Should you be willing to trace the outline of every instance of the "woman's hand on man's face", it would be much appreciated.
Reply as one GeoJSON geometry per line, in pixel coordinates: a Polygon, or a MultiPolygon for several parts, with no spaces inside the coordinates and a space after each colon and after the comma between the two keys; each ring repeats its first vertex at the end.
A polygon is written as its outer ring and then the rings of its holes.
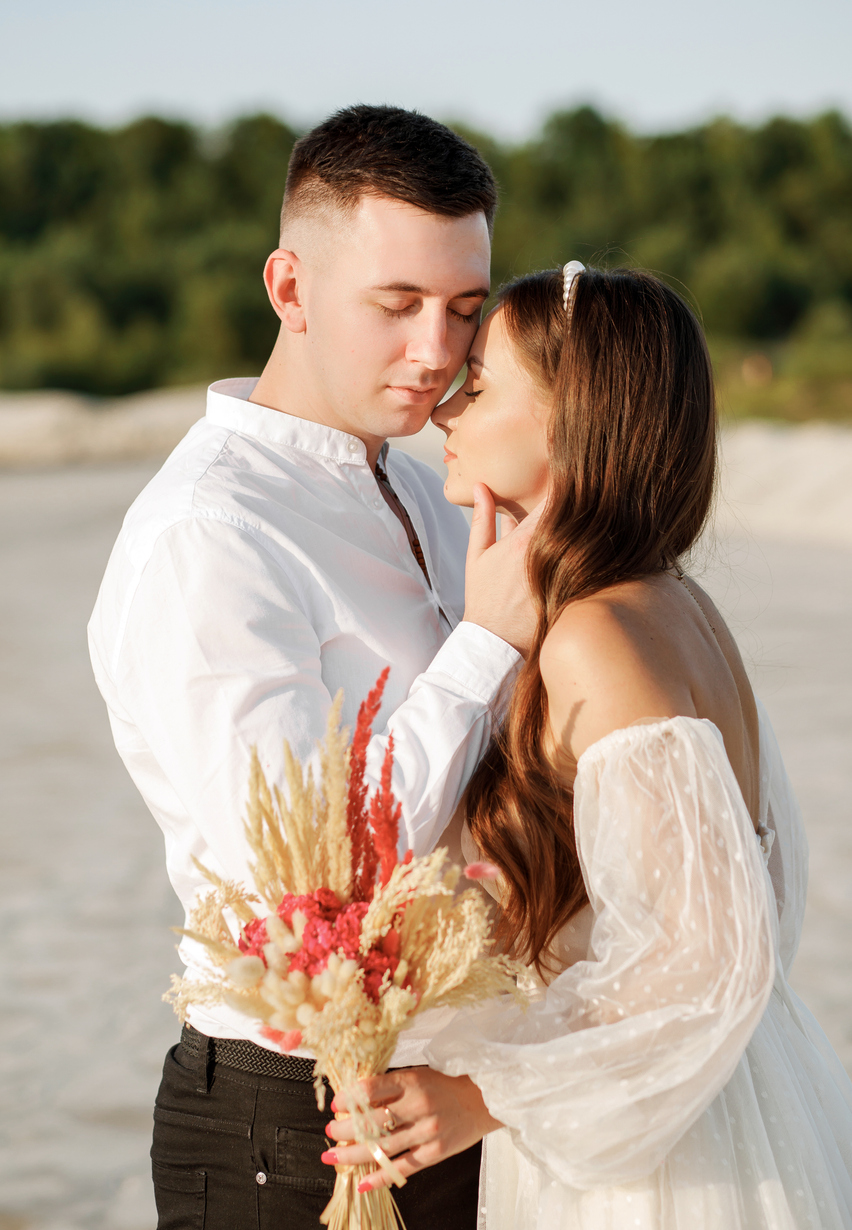
{"type": "MultiPolygon", "coordinates": [[[[427,1067],[416,1067],[364,1079],[361,1084],[374,1108],[373,1118],[380,1130],[388,1121],[388,1109],[392,1117],[393,1131],[381,1136],[381,1147],[406,1178],[474,1145],[486,1134],[502,1125],[489,1114],[478,1088],[468,1077],[450,1077],[427,1067]]],[[[346,1143],[354,1140],[354,1125],[350,1119],[336,1119],[326,1127],[326,1135],[338,1144],[321,1156],[327,1164],[357,1165],[374,1163],[368,1146],[346,1143]]],[[[362,1182],[359,1191],[390,1185],[391,1179],[380,1169],[362,1182]]],[[[345,1109],[334,1102],[331,1109],[345,1109]]]]}
{"type": "Polygon", "coordinates": [[[464,620],[484,627],[510,644],[524,656],[528,654],[537,626],[537,613],[530,594],[527,573],[527,552],[532,535],[544,507],[544,501],[519,523],[507,513],[501,516],[500,538],[497,534],[497,513],[492,492],[483,484],[474,485],[475,502],[466,564],[464,620]]]}

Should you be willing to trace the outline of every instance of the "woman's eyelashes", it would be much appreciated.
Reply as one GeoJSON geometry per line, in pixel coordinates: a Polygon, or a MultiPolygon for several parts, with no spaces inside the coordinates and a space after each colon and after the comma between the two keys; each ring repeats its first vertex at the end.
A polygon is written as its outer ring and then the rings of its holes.
{"type": "Polygon", "coordinates": [[[475,399],[485,390],[482,389],[478,390],[474,390],[469,392],[465,390],[465,396],[472,399],[475,399]]]}

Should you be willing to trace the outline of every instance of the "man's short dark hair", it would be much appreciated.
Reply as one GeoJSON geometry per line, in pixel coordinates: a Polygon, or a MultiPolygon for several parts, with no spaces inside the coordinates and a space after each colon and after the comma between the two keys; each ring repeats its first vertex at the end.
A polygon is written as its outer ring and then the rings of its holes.
{"type": "Polygon", "coordinates": [[[492,172],[477,150],[452,130],[422,114],[389,106],[356,105],[337,112],[296,142],[290,159],[281,216],[282,229],[290,219],[330,207],[352,210],[365,193],[403,201],[429,213],[455,218],[483,212],[491,232],[497,204],[497,189],[492,172]]]}

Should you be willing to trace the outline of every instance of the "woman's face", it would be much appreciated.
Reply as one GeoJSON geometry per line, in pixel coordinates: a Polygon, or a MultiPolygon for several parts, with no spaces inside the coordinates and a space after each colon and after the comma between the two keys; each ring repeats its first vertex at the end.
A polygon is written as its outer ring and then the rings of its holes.
{"type": "Polygon", "coordinates": [[[449,472],[444,488],[446,498],[454,504],[472,506],[474,482],[482,482],[492,491],[498,509],[521,519],[546,497],[548,488],[547,430],[552,404],[517,359],[505,330],[500,307],[490,313],[475,336],[467,361],[467,376],[463,387],[433,412],[432,421],[447,433],[445,461],[449,472]]]}

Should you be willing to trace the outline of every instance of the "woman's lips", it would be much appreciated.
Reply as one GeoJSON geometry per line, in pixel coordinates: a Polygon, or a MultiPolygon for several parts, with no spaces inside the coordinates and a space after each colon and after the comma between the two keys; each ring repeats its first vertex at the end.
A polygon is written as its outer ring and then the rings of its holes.
{"type": "Polygon", "coordinates": [[[452,453],[445,446],[444,455],[444,465],[448,464],[450,460],[454,460],[457,459],[456,454],[452,453]]]}

